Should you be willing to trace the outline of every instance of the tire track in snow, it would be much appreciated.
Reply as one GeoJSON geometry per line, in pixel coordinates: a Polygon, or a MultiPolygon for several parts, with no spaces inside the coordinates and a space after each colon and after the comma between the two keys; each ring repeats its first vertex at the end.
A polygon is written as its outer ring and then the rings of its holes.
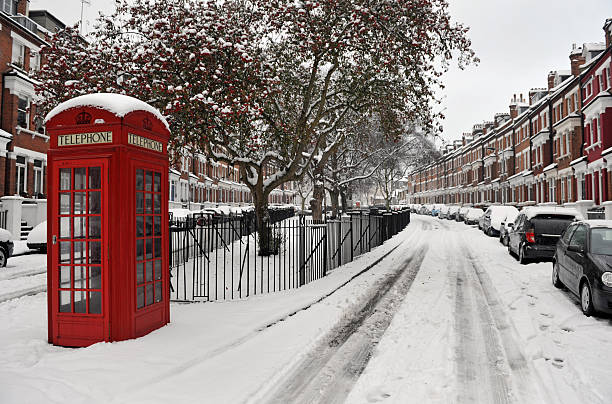
{"type": "Polygon", "coordinates": [[[523,355],[510,322],[498,298],[493,284],[487,273],[474,258],[470,246],[461,238],[455,251],[463,252],[461,261],[456,272],[456,304],[455,308],[457,333],[457,376],[459,385],[457,402],[492,403],[535,402],[544,402],[540,392],[533,382],[533,375],[528,362],[523,355]]]}
{"type": "MultiPolygon", "coordinates": [[[[313,402],[342,403],[370,360],[375,347],[387,328],[413,282],[427,253],[429,246],[423,243],[410,258],[406,259],[393,274],[386,277],[373,291],[359,310],[353,313],[331,331],[323,340],[321,344],[307,355],[305,359],[294,366],[295,370],[287,375],[283,384],[270,394],[266,401],[272,403],[309,403],[313,402]]],[[[428,230],[425,225],[422,230],[428,230]]]]}

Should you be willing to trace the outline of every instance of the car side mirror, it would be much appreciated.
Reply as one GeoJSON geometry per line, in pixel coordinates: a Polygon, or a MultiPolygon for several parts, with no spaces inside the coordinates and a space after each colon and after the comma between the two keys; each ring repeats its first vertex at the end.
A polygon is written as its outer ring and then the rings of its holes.
{"type": "Polygon", "coordinates": [[[584,248],[578,245],[569,245],[568,247],[568,251],[579,253],[584,253],[584,248]]]}

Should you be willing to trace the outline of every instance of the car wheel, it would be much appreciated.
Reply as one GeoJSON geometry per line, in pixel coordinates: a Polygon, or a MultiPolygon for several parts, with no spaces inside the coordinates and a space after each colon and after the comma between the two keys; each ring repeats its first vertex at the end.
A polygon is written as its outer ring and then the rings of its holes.
{"type": "Polygon", "coordinates": [[[524,250],[524,246],[520,246],[519,248],[518,257],[520,264],[524,265],[527,264],[527,259],[525,256],[524,250]]]}
{"type": "Polygon", "coordinates": [[[7,263],[8,255],[4,248],[0,248],[0,268],[6,267],[7,263]]]}
{"type": "Polygon", "coordinates": [[[581,306],[583,313],[587,316],[593,315],[595,311],[593,306],[592,299],[592,295],[590,287],[587,281],[584,281],[581,286],[580,290],[580,294],[581,306]]]}
{"type": "Polygon", "coordinates": [[[559,276],[559,265],[557,261],[555,261],[554,263],[553,261],[552,280],[553,285],[557,288],[562,288],[564,284],[560,281],[559,276]]]}

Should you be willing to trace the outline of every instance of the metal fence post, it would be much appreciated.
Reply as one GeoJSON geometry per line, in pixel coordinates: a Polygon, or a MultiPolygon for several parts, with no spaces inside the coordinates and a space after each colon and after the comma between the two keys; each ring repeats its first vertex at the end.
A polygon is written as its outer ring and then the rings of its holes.
{"type": "Polygon", "coordinates": [[[305,284],[305,241],[305,229],[306,227],[305,222],[305,218],[302,214],[300,217],[298,228],[299,228],[299,255],[298,253],[299,259],[299,285],[302,286],[305,284]]]}

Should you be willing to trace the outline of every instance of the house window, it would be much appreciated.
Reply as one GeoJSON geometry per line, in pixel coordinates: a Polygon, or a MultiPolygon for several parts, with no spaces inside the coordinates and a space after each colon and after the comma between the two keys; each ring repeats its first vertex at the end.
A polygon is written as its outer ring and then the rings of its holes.
{"type": "Polygon", "coordinates": [[[28,111],[29,103],[27,98],[18,97],[18,109],[17,122],[18,126],[22,127],[23,128],[28,128],[28,111]]]}
{"type": "Polygon", "coordinates": [[[596,142],[598,142],[601,140],[599,127],[599,118],[595,118],[593,122],[592,135],[592,142],[598,141],[596,142]]]}
{"type": "Polygon", "coordinates": [[[2,4],[2,11],[10,15],[16,15],[17,13],[17,5],[18,1],[16,0],[0,0],[2,4]]]}
{"type": "Polygon", "coordinates": [[[36,195],[40,194],[44,194],[44,179],[43,172],[44,174],[43,166],[43,162],[40,160],[34,160],[34,194],[36,195]]]}
{"type": "Polygon", "coordinates": [[[13,38],[12,51],[12,57],[11,62],[15,65],[22,68],[24,67],[25,55],[25,46],[14,39],[13,38]]]}
{"type": "Polygon", "coordinates": [[[30,71],[34,72],[39,70],[40,66],[40,55],[37,51],[30,50],[30,71]]]}
{"type": "Polygon", "coordinates": [[[27,169],[26,160],[24,156],[17,156],[16,160],[17,178],[17,194],[23,193],[27,193],[27,169]]]}

